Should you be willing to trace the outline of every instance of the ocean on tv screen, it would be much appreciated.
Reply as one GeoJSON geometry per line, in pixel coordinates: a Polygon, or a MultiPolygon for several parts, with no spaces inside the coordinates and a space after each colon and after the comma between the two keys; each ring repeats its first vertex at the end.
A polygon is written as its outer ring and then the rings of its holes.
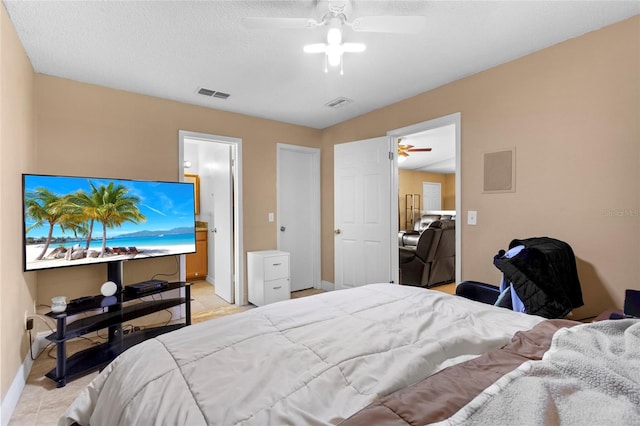
{"type": "Polygon", "coordinates": [[[144,181],[34,175],[23,175],[23,186],[24,192],[25,270],[42,269],[55,267],[172,255],[195,252],[195,224],[193,187],[190,183],[144,181]]]}

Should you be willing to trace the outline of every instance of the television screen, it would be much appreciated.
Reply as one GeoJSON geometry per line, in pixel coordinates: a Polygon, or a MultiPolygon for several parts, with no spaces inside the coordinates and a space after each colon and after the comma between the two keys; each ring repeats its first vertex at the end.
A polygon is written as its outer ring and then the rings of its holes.
{"type": "Polygon", "coordinates": [[[24,267],[25,271],[182,254],[195,252],[194,186],[190,183],[149,181],[23,174],[24,267]]]}

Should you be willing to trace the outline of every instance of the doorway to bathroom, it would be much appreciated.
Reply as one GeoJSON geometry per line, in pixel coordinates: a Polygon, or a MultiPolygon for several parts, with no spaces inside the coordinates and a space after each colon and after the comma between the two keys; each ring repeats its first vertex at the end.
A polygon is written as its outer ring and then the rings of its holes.
{"type": "MultiPolygon", "coordinates": [[[[182,180],[197,180],[197,204],[196,221],[201,234],[205,232],[206,238],[206,281],[214,286],[216,295],[228,302],[242,305],[245,298],[242,280],[242,197],[241,191],[242,149],[241,139],[193,132],[180,131],[179,160],[182,180]]],[[[184,266],[181,271],[182,280],[188,274],[184,266]]],[[[199,252],[199,257],[205,255],[199,252]]]]}

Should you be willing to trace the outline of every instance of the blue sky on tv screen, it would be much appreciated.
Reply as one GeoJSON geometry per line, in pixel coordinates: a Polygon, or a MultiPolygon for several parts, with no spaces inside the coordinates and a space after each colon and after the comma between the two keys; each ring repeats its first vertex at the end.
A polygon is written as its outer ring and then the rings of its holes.
{"type": "MultiPolygon", "coordinates": [[[[194,228],[194,200],[193,185],[188,183],[143,181],[131,180],[73,177],[30,175],[24,175],[24,189],[26,194],[30,193],[41,187],[45,188],[57,196],[63,196],[82,190],[88,194],[91,192],[90,181],[96,186],[107,185],[111,182],[125,187],[130,191],[126,194],[136,196],[141,200],[138,206],[139,211],[146,217],[146,221],[139,223],[124,223],[119,227],[108,229],[108,236],[113,237],[140,231],[164,231],[184,227],[194,228]]],[[[37,237],[46,236],[49,228],[48,223],[32,230],[26,235],[30,237],[37,237]]],[[[69,231],[63,234],[58,225],[54,229],[54,237],[63,236],[72,237],[73,233],[69,231]]],[[[95,224],[93,233],[94,237],[102,235],[102,224],[95,224]]],[[[33,219],[26,218],[25,228],[34,223],[33,219]]]]}

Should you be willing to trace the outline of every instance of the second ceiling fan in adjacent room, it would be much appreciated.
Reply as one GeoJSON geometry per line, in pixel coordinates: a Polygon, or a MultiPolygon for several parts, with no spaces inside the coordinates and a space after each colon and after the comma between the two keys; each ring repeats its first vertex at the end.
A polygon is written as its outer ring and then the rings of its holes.
{"type": "Polygon", "coordinates": [[[408,156],[409,158],[410,153],[419,152],[430,152],[433,148],[423,148],[415,147],[412,145],[406,144],[402,144],[400,138],[398,141],[398,161],[400,162],[404,161],[408,156]]]}

